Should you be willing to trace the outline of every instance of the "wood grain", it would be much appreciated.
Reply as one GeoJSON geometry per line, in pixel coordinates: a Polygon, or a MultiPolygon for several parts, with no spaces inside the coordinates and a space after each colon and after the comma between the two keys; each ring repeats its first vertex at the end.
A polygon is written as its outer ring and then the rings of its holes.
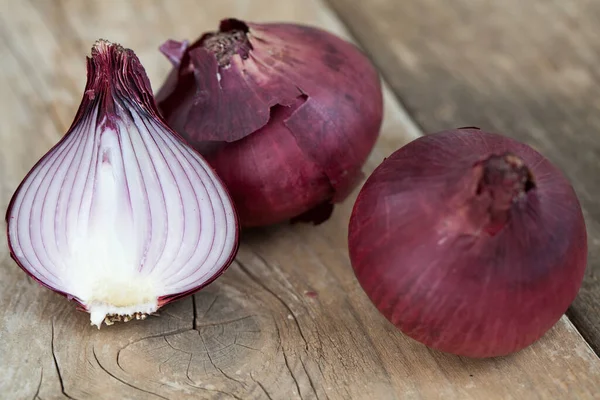
{"type": "Polygon", "coordinates": [[[459,126],[477,126],[506,134],[532,145],[556,163],[572,181],[584,209],[588,230],[589,259],[586,277],[582,288],[568,315],[594,349],[600,355],[600,205],[600,181],[597,177],[600,166],[600,77],[597,66],[600,61],[600,45],[598,41],[600,17],[600,3],[593,0],[550,1],[546,0],[520,1],[461,0],[450,2],[439,0],[411,1],[386,1],[330,0],[331,4],[374,60],[406,108],[427,133],[459,126]]]}
{"type": "MultiPolygon", "coordinates": [[[[10,399],[454,399],[595,399],[600,388],[600,361],[565,317],[545,337],[531,347],[512,356],[488,360],[471,360],[431,351],[399,333],[375,310],[357,284],[349,264],[346,245],[347,221],[356,193],[334,212],[334,218],[321,226],[284,225],[244,232],[238,259],[220,279],[198,294],[165,307],[157,317],[96,329],[89,325],[89,315],[74,310],[74,305],[34,283],[10,260],[5,244],[0,247],[0,397],[10,399]]],[[[5,209],[15,188],[28,170],[67,129],[79,103],[85,80],[84,57],[99,36],[136,50],[156,89],[170,67],[155,48],[166,38],[194,38],[202,31],[214,29],[219,18],[233,16],[259,21],[274,20],[297,21],[322,26],[347,38],[346,32],[330,11],[316,0],[287,2],[253,1],[196,2],[136,1],[71,1],[4,2],[0,8],[0,208],[5,209]]],[[[366,173],[394,150],[420,133],[386,88],[386,114],[382,135],[369,161],[366,173]]],[[[0,241],[7,241],[2,231],[0,241]]]]}

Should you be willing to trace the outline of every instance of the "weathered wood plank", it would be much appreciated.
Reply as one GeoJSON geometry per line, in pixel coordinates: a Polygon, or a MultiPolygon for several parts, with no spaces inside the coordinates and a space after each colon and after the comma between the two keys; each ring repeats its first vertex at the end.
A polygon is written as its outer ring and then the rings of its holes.
{"type": "MultiPolygon", "coordinates": [[[[540,342],[513,356],[492,360],[468,360],[431,351],[397,332],[370,304],[351,273],[346,246],[346,225],[355,195],[335,211],[333,219],[318,227],[303,225],[281,226],[245,232],[237,261],[218,281],[196,295],[166,307],[158,317],[97,329],[90,326],[88,315],[74,311],[74,305],[33,283],[10,259],[5,245],[0,246],[0,391],[11,398],[136,399],[431,399],[521,399],[594,398],[599,390],[600,362],[565,317],[540,342]]],[[[67,129],[78,105],[85,80],[84,57],[98,36],[118,42],[137,51],[157,89],[170,66],[155,49],[164,38],[194,38],[203,30],[214,29],[219,18],[233,15],[254,20],[291,20],[315,24],[346,35],[334,16],[316,0],[287,2],[254,1],[251,8],[245,1],[204,2],[122,1],[69,1],[47,2],[5,2],[0,10],[0,183],[0,208],[4,210],[14,189],[30,167],[67,129]]],[[[367,172],[395,149],[419,134],[387,90],[384,133],[370,159],[367,172]]],[[[0,241],[5,243],[5,232],[1,232],[0,241]]]]}
{"type": "Polygon", "coordinates": [[[483,0],[462,0],[450,2],[439,0],[411,1],[386,1],[330,0],[331,4],[374,60],[396,93],[418,123],[427,132],[461,126],[479,126],[512,136],[536,147],[560,167],[572,181],[584,208],[589,234],[589,267],[581,292],[567,314],[596,351],[600,353],[600,209],[597,201],[600,196],[600,181],[598,177],[600,150],[600,79],[597,66],[600,61],[600,45],[597,39],[599,33],[600,3],[590,0],[551,1],[543,0],[528,1],[510,0],[499,2],[483,0]]]}

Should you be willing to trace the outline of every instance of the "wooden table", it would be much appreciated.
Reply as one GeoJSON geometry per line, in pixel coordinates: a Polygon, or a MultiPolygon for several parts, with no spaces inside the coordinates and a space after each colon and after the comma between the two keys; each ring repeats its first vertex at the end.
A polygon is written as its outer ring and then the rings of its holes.
{"type": "Polygon", "coordinates": [[[372,57],[388,85],[385,90],[385,119],[382,134],[365,170],[369,173],[387,154],[421,134],[451,127],[474,125],[511,135],[536,147],[562,168],[572,181],[585,208],[590,240],[589,268],[581,293],[565,317],[538,342],[513,356],[487,360],[469,360],[432,351],[399,333],[375,310],[357,284],[350,267],[346,245],[347,222],[356,191],[323,226],[285,225],[244,233],[238,258],[221,279],[194,296],[165,307],[158,317],[97,329],[89,325],[89,315],[75,311],[73,304],[32,282],[9,257],[2,231],[0,241],[0,399],[416,399],[599,399],[600,391],[600,333],[600,180],[596,178],[600,164],[600,76],[597,65],[600,60],[600,3],[594,0],[454,0],[361,0],[235,1],[5,1],[0,8],[0,209],[5,210],[12,193],[27,171],[68,129],[79,103],[85,81],[84,58],[99,36],[136,50],[156,90],[171,66],[156,49],[165,38],[194,39],[202,32],[215,29],[220,18],[232,16],[255,21],[296,21],[321,26],[358,43],[372,57]]]}

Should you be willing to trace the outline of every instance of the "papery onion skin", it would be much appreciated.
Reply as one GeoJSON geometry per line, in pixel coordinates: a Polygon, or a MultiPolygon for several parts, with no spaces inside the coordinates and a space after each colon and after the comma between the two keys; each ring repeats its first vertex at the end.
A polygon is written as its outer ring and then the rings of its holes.
{"type": "Polygon", "coordinates": [[[358,281],[372,302],[385,317],[404,333],[432,348],[459,355],[480,358],[506,355],[524,348],[538,339],[557,322],[575,298],[582,282],[587,260],[587,240],[585,224],[580,205],[572,186],[559,170],[531,147],[506,137],[474,129],[451,130],[421,137],[403,147],[384,160],[367,180],[356,201],[349,225],[349,246],[351,262],[358,281]]]}
{"type": "Polygon", "coordinates": [[[238,222],[232,202],[222,182],[201,156],[191,149],[160,117],[145,70],[133,51],[100,39],[92,49],[92,57],[87,59],[88,78],[81,104],[71,126],[63,138],[34,165],[14,193],[6,213],[8,243],[11,257],[25,272],[42,285],[78,303],[78,309],[90,312],[93,325],[144,318],[166,304],[201,289],[221,275],[234,259],[238,248],[238,222]],[[135,302],[140,296],[148,302],[135,302]],[[144,293],[146,286],[154,291],[144,293]]]}
{"type": "Polygon", "coordinates": [[[383,115],[383,98],[378,73],[365,55],[353,45],[325,31],[312,27],[282,23],[257,24],[231,19],[221,21],[219,34],[206,33],[192,44],[168,41],[160,49],[174,63],[174,69],[157,95],[159,106],[168,123],[205,156],[225,183],[234,200],[242,226],[262,226],[280,222],[297,217],[319,223],[328,218],[333,208],[331,204],[343,201],[363,176],[361,170],[378,137],[383,115]]]}

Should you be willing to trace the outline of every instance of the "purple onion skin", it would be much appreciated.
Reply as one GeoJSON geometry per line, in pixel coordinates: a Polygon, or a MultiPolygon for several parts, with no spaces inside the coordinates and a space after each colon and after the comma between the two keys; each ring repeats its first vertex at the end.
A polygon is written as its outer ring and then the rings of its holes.
{"type": "Polygon", "coordinates": [[[458,355],[480,358],[506,355],[520,350],[536,341],[557,322],[575,298],[581,285],[587,261],[587,234],[580,205],[571,184],[548,160],[528,146],[506,137],[469,128],[447,131],[422,137],[401,148],[384,161],[367,180],[356,201],[349,225],[349,245],[351,262],[357,278],[369,298],[383,315],[405,334],[434,349],[458,355]],[[518,171],[503,161],[502,156],[508,152],[523,162],[518,171]],[[502,161],[500,166],[494,164],[493,159],[502,161]]]}
{"type": "MultiPolygon", "coordinates": [[[[257,24],[228,19],[221,22],[222,41],[230,52],[216,53],[207,49],[215,36],[209,32],[190,45],[169,40],[160,48],[175,66],[157,96],[159,107],[169,124],[206,157],[225,183],[235,203],[242,226],[262,226],[284,221],[305,214],[311,219],[315,208],[323,210],[323,205],[343,201],[362,178],[361,169],[378,138],[383,112],[382,93],[378,73],[365,55],[353,45],[321,29],[285,23],[257,24]],[[242,31],[247,39],[227,37],[227,32],[242,31]]],[[[329,217],[320,213],[319,222],[329,217]]]]}

